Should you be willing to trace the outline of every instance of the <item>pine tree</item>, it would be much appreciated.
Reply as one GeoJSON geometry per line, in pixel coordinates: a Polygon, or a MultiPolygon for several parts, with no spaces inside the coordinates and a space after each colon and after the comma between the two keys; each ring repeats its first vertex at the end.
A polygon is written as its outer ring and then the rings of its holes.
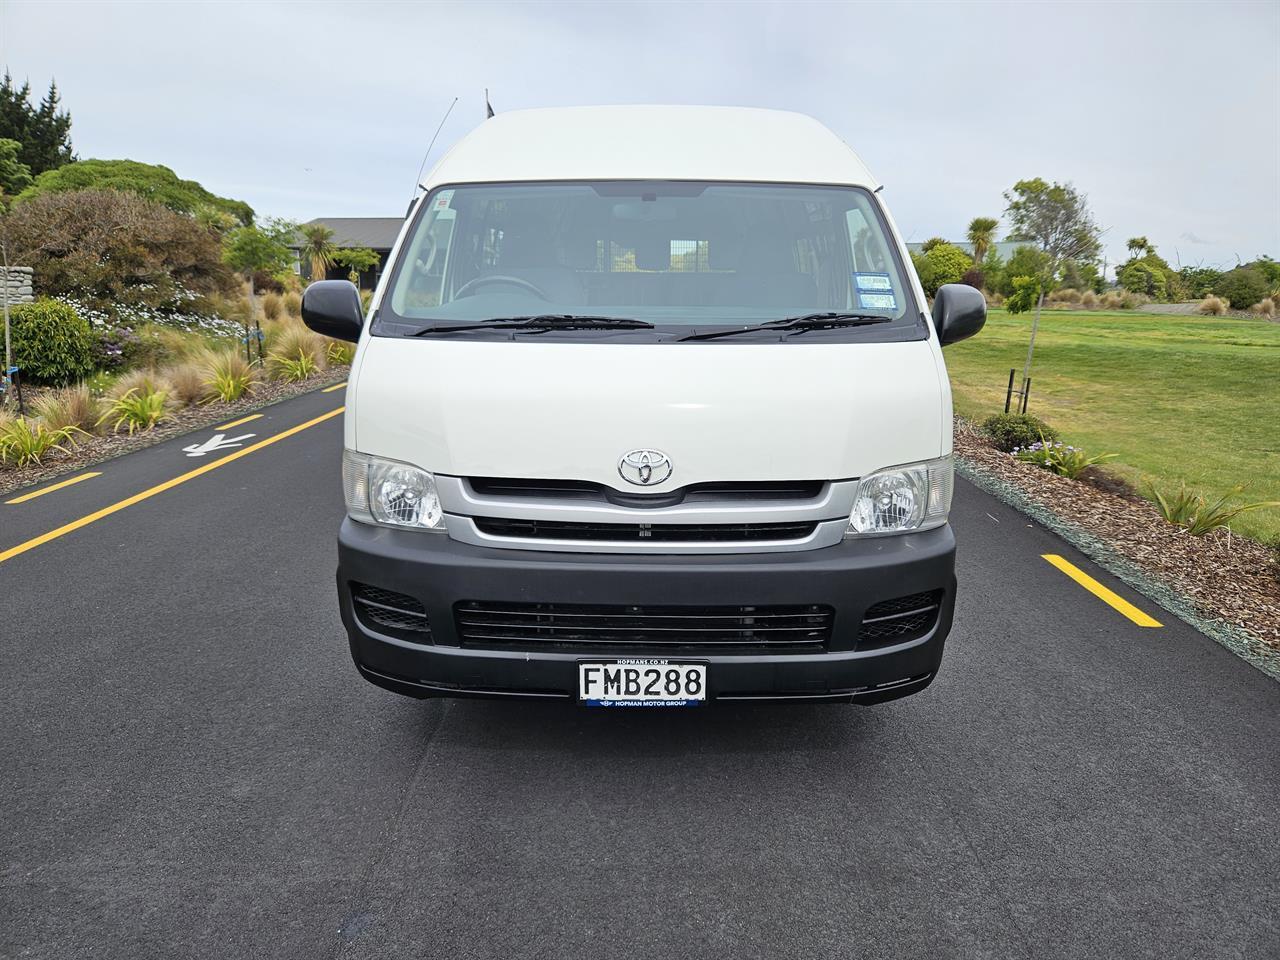
{"type": "Polygon", "coordinates": [[[17,159],[31,170],[33,177],[75,160],[69,137],[71,118],[68,112],[60,110],[60,96],[53,81],[38,107],[32,106],[30,83],[25,81],[21,87],[15,87],[8,71],[0,82],[0,139],[13,139],[21,145],[17,159]]]}

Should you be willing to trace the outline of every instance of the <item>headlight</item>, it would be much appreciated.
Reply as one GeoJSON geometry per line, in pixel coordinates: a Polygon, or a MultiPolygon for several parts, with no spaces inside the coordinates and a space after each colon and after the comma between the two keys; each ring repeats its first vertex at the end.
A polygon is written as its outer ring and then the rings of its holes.
{"type": "Polygon", "coordinates": [[[939,526],[946,522],[952,497],[953,479],[952,457],[948,456],[934,460],[882,470],[861,479],[858,488],[845,537],[870,536],[919,530],[939,526]]]}
{"type": "Polygon", "coordinates": [[[445,527],[443,513],[432,474],[410,465],[346,450],[343,457],[343,484],[347,510],[352,519],[391,526],[444,531],[445,527]]]}

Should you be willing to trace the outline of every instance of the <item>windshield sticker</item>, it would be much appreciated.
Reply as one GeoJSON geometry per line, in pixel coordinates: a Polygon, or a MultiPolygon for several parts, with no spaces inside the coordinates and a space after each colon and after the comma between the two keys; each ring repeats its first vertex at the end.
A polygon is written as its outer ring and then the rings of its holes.
{"type": "Polygon", "coordinates": [[[453,190],[445,190],[439,194],[435,202],[435,209],[439,210],[448,209],[454,192],[453,190]]]}
{"type": "Polygon", "coordinates": [[[864,308],[881,309],[896,309],[896,299],[892,293],[887,294],[867,293],[859,292],[859,298],[860,306],[864,308]]]}
{"type": "Polygon", "coordinates": [[[853,277],[858,291],[884,291],[891,292],[893,288],[889,274],[885,273],[854,273],[853,277]]]}

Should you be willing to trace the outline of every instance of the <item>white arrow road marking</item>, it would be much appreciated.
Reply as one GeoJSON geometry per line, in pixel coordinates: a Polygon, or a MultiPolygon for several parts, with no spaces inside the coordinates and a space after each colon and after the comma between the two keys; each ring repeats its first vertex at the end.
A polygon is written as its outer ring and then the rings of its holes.
{"type": "Polygon", "coordinates": [[[201,444],[193,444],[182,448],[188,457],[201,457],[211,452],[215,452],[224,449],[241,446],[244,441],[257,435],[253,433],[227,439],[223,433],[217,433],[213,437],[201,444]]]}

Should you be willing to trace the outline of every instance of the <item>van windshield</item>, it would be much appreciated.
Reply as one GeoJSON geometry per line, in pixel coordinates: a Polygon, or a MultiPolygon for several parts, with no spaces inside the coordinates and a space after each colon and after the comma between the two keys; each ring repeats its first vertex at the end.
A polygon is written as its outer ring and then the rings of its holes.
{"type": "Polygon", "coordinates": [[[434,190],[421,207],[395,267],[374,332],[394,336],[420,330],[425,322],[469,323],[504,317],[555,314],[625,317],[651,322],[659,334],[733,326],[822,311],[852,312],[886,318],[887,322],[832,333],[847,339],[914,339],[925,336],[920,314],[875,199],[861,188],[738,183],[604,181],[583,183],[527,183],[454,186],[434,190]]]}

